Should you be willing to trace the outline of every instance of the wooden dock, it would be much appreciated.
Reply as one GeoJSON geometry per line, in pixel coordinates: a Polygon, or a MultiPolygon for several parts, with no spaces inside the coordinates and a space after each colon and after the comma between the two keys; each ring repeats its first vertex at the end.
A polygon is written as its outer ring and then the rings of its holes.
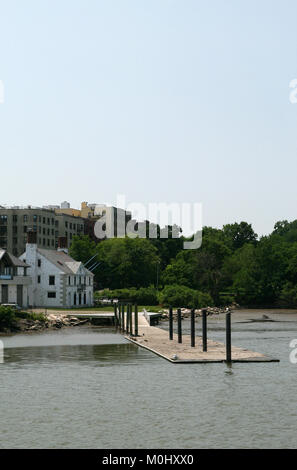
{"type": "MultiPolygon", "coordinates": [[[[207,340],[207,352],[202,352],[202,338],[196,336],[196,343],[195,347],[191,347],[191,340],[190,335],[182,335],[182,343],[178,343],[178,338],[176,334],[173,335],[173,340],[169,340],[169,336],[167,331],[154,326],[150,326],[144,314],[139,313],[138,318],[138,336],[126,335],[126,339],[140,347],[144,348],[173,363],[221,363],[226,362],[226,347],[223,343],[207,340]]],[[[279,362],[279,360],[260,353],[232,346],[232,362],[242,363],[263,362],[279,362]]]]}

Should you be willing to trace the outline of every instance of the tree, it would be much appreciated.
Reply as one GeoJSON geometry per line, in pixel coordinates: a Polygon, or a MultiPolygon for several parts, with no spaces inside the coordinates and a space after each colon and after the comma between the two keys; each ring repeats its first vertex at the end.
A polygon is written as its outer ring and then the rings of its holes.
{"type": "Polygon", "coordinates": [[[152,284],[156,283],[158,264],[160,260],[157,253],[157,249],[151,244],[149,240],[138,238],[134,239],[126,238],[109,239],[97,245],[96,249],[98,261],[102,263],[98,271],[98,278],[101,287],[113,288],[134,287],[147,287],[152,284]]]}
{"type": "Polygon", "coordinates": [[[224,233],[229,241],[232,249],[235,250],[242,247],[246,243],[256,243],[258,236],[254,231],[251,224],[249,224],[246,222],[242,222],[239,224],[237,223],[224,225],[223,228],[224,233]]]}
{"type": "Polygon", "coordinates": [[[96,254],[96,246],[95,242],[90,239],[87,235],[82,235],[84,236],[74,236],[72,242],[69,252],[70,256],[75,259],[75,260],[80,261],[84,264],[96,254]]]}

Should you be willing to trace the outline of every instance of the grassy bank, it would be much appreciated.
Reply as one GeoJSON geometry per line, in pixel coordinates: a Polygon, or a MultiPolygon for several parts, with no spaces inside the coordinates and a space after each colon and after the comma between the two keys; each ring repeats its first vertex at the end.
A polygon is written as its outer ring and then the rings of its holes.
{"type": "MultiPolygon", "coordinates": [[[[64,308],[52,307],[43,310],[47,310],[61,312],[79,312],[77,313],[84,311],[88,312],[88,311],[96,313],[96,312],[100,313],[101,312],[114,312],[114,307],[109,305],[105,306],[95,307],[68,308],[64,308]]],[[[138,311],[142,311],[144,308],[148,311],[153,312],[158,312],[163,309],[162,308],[161,306],[156,306],[138,305],[138,311]]]]}
{"type": "Polygon", "coordinates": [[[5,306],[0,306],[0,332],[18,331],[23,328],[21,327],[25,324],[38,322],[42,324],[46,322],[46,318],[43,314],[27,312],[19,311],[11,307],[5,306]]]}

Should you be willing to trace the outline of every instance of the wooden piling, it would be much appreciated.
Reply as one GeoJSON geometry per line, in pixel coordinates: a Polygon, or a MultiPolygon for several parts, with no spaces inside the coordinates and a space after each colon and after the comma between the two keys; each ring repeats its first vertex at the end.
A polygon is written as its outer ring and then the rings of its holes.
{"type": "Polygon", "coordinates": [[[129,327],[130,323],[129,318],[129,304],[126,304],[126,333],[129,334],[129,327]]]}
{"type": "Polygon", "coordinates": [[[138,306],[139,305],[135,304],[134,309],[134,335],[137,336],[138,336],[138,306]]]}
{"type": "Polygon", "coordinates": [[[129,320],[130,326],[129,324],[130,335],[133,335],[133,311],[132,304],[129,304],[129,320]]]}
{"type": "Polygon", "coordinates": [[[231,312],[227,312],[226,315],[226,361],[227,363],[231,363],[232,362],[231,347],[231,312]]]}
{"type": "Polygon", "coordinates": [[[173,340],[173,311],[172,307],[169,307],[169,340],[173,340]]]}
{"type": "Polygon", "coordinates": [[[125,307],[124,303],[121,304],[121,308],[122,324],[122,330],[124,333],[125,329],[125,307]]]}
{"type": "Polygon", "coordinates": [[[192,309],[191,312],[191,347],[195,347],[195,309],[192,309]]]}
{"type": "Polygon", "coordinates": [[[114,303],[114,322],[115,326],[118,326],[117,311],[117,305],[118,304],[114,303]]]}
{"type": "Polygon", "coordinates": [[[203,309],[202,312],[202,327],[203,345],[203,352],[207,352],[207,313],[206,309],[203,309]]]}
{"type": "Polygon", "coordinates": [[[182,343],[182,322],[181,313],[181,309],[179,308],[177,312],[178,328],[178,343],[182,343]]]}

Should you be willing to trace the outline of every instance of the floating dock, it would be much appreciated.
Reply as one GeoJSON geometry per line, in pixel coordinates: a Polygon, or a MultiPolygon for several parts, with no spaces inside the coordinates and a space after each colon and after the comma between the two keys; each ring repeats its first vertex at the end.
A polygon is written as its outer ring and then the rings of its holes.
{"type": "MultiPolygon", "coordinates": [[[[226,362],[226,347],[223,343],[207,340],[207,351],[203,353],[203,346],[201,337],[196,336],[195,341],[195,347],[191,347],[191,339],[190,335],[182,335],[182,343],[178,343],[178,335],[173,334],[173,340],[169,340],[168,331],[156,327],[150,326],[147,320],[143,314],[139,313],[138,318],[138,337],[125,335],[126,339],[138,346],[144,348],[173,363],[222,363],[226,362]]],[[[237,347],[232,346],[232,363],[280,362],[279,360],[260,353],[237,347]]]]}

